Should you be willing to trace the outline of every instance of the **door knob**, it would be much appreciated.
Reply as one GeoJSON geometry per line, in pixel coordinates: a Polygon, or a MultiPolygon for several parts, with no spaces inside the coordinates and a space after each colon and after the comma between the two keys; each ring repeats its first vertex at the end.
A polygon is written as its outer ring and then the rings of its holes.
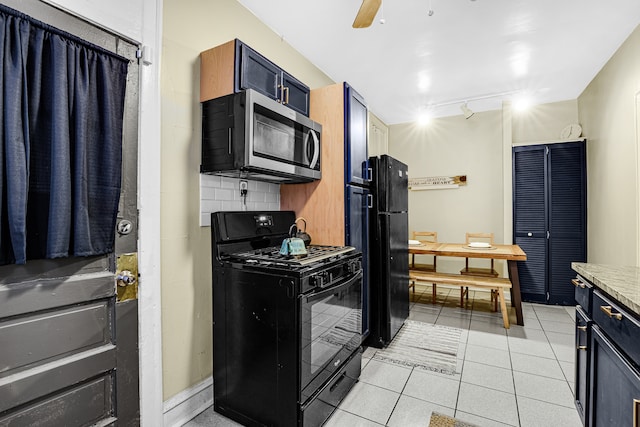
{"type": "Polygon", "coordinates": [[[118,284],[118,286],[126,286],[132,284],[136,282],[136,278],[132,272],[127,270],[123,270],[116,275],[116,279],[118,284]]]}

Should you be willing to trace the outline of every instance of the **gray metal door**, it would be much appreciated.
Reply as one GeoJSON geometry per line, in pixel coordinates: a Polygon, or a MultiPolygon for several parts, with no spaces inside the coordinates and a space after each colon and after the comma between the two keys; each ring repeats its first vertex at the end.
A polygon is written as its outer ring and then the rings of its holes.
{"type": "Polygon", "coordinates": [[[43,260],[29,260],[26,264],[0,266],[0,426],[32,426],[139,425],[137,281],[137,156],[139,69],[136,57],[138,45],[37,0],[3,0],[3,4],[104,48],[130,59],[125,106],[122,172],[122,186],[116,232],[116,252],[104,256],[43,260]]]}

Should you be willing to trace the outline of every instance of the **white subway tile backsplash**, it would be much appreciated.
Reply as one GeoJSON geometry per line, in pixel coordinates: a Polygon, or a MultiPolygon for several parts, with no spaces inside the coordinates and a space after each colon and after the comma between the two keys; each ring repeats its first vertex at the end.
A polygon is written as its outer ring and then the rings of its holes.
{"type": "Polygon", "coordinates": [[[252,180],[248,181],[249,189],[251,191],[256,191],[258,190],[258,186],[259,182],[257,181],[250,181],[252,180]]]}
{"type": "Polygon", "coordinates": [[[219,211],[222,209],[222,201],[214,200],[201,200],[201,212],[209,214],[209,213],[219,211]]]}
{"type": "Polygon", "coordinates": [[[260,192],[265,193],[270,191],[270,185],[274,185],[266,182],[257,182],[258,186],[257,187],[257,191],[260,192]]]}
{"type": "Polygon", "coordinates": [[[221,187],[223,188],[238,189],[239,192],[239,180],[234,178],[222,177],[221,178],[221,187]]]}
{"type": "Polygon", "coordinates": [[[234,199],[234,193],[231,189],[223,188],[218,188],[214,189],[214,199],[216,200],[229,201],[233,201],[234,199]]]}
{"type": "Polygon", "coordinates": [[[241,210],[240,202],[236,201],[222,201],[222,211],[236,211],[241,210]]]}
{"type": "Polygon", "coordinates": [[[248,202],[257,203],[264,203],[265,201],[265,193],[258,191],[249,191],[247,196],[247,200],[248,202]]]}
{"type": "Polygon", "coordinates": [[[240,194],[239,185],[239,179],[204,174],[200,174],[200,226],[210,226],[210,213],[220,211],[261,210],[280,210],[280,185],[259,181],[247,180],[248,184],[248,191],[246,199],[246,206],[242,204],[244,201],[240,194]]]}
{"type": "Polygon", "coordinates": [[[264,194],[265,198],[265,202],[271,204],[275,203],[279,205],[279,192],[277,193],[269,192],[264,194]]]}
{"type": "Polygon", "coordinates": [[[221,177],[212,175],[204,174],[200,174],[200,184],[201,188],[204,187],[212,188],[221,187],[221,177]]]}

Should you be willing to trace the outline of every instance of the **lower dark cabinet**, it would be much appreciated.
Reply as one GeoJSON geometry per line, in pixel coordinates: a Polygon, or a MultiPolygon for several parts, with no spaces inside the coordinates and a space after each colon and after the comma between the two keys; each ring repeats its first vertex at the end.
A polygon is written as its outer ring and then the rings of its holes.
{"type": "Polygon", "coordinates": [[[629,426],[638,427],[640,419],[640,373],[629,363],[625,357],[603,333],[597,325],[593,325],[591,343],[591,364],[590,381],[591,385],[590,396],[591,415],[588,426],[593,427],[629,426]]]}
{"type": "Polygon", "coordinates": [[[575,353],[575,405],[585,427],[640,427],[640,342],[637,338],[640,334],[640,321],[637,313],[624,306],[616,299],[582,277],[578,277],[572,281],[575,286],[575,298],[580,304],[576,306],[575,353]]]}
{"type": "Polygon", "coordinates": [[[575,339],[576,347],[575,370],[575,399],[576,407],[580,416],[584,426],[588,427],[589,401],[589,378],[590,350],[591,320],[579,304],[576,308],[576,330],[575,339]]]}

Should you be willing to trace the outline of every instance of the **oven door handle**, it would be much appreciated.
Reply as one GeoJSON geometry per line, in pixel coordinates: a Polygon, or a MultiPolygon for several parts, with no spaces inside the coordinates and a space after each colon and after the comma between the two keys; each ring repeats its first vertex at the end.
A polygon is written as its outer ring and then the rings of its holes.
{"type": "Polygon", "coordinates": [[[350,276],[347,280],[343,281],[336,285],[329,288],[324,288],[318,292],[314,292],[308,295],[304,296],[305,302],[308,303],[325,297],[328,295],[336,293],[348,288],[355,282],[363,277],[363,270],[359,270],[357,274],[350,276]]]}

